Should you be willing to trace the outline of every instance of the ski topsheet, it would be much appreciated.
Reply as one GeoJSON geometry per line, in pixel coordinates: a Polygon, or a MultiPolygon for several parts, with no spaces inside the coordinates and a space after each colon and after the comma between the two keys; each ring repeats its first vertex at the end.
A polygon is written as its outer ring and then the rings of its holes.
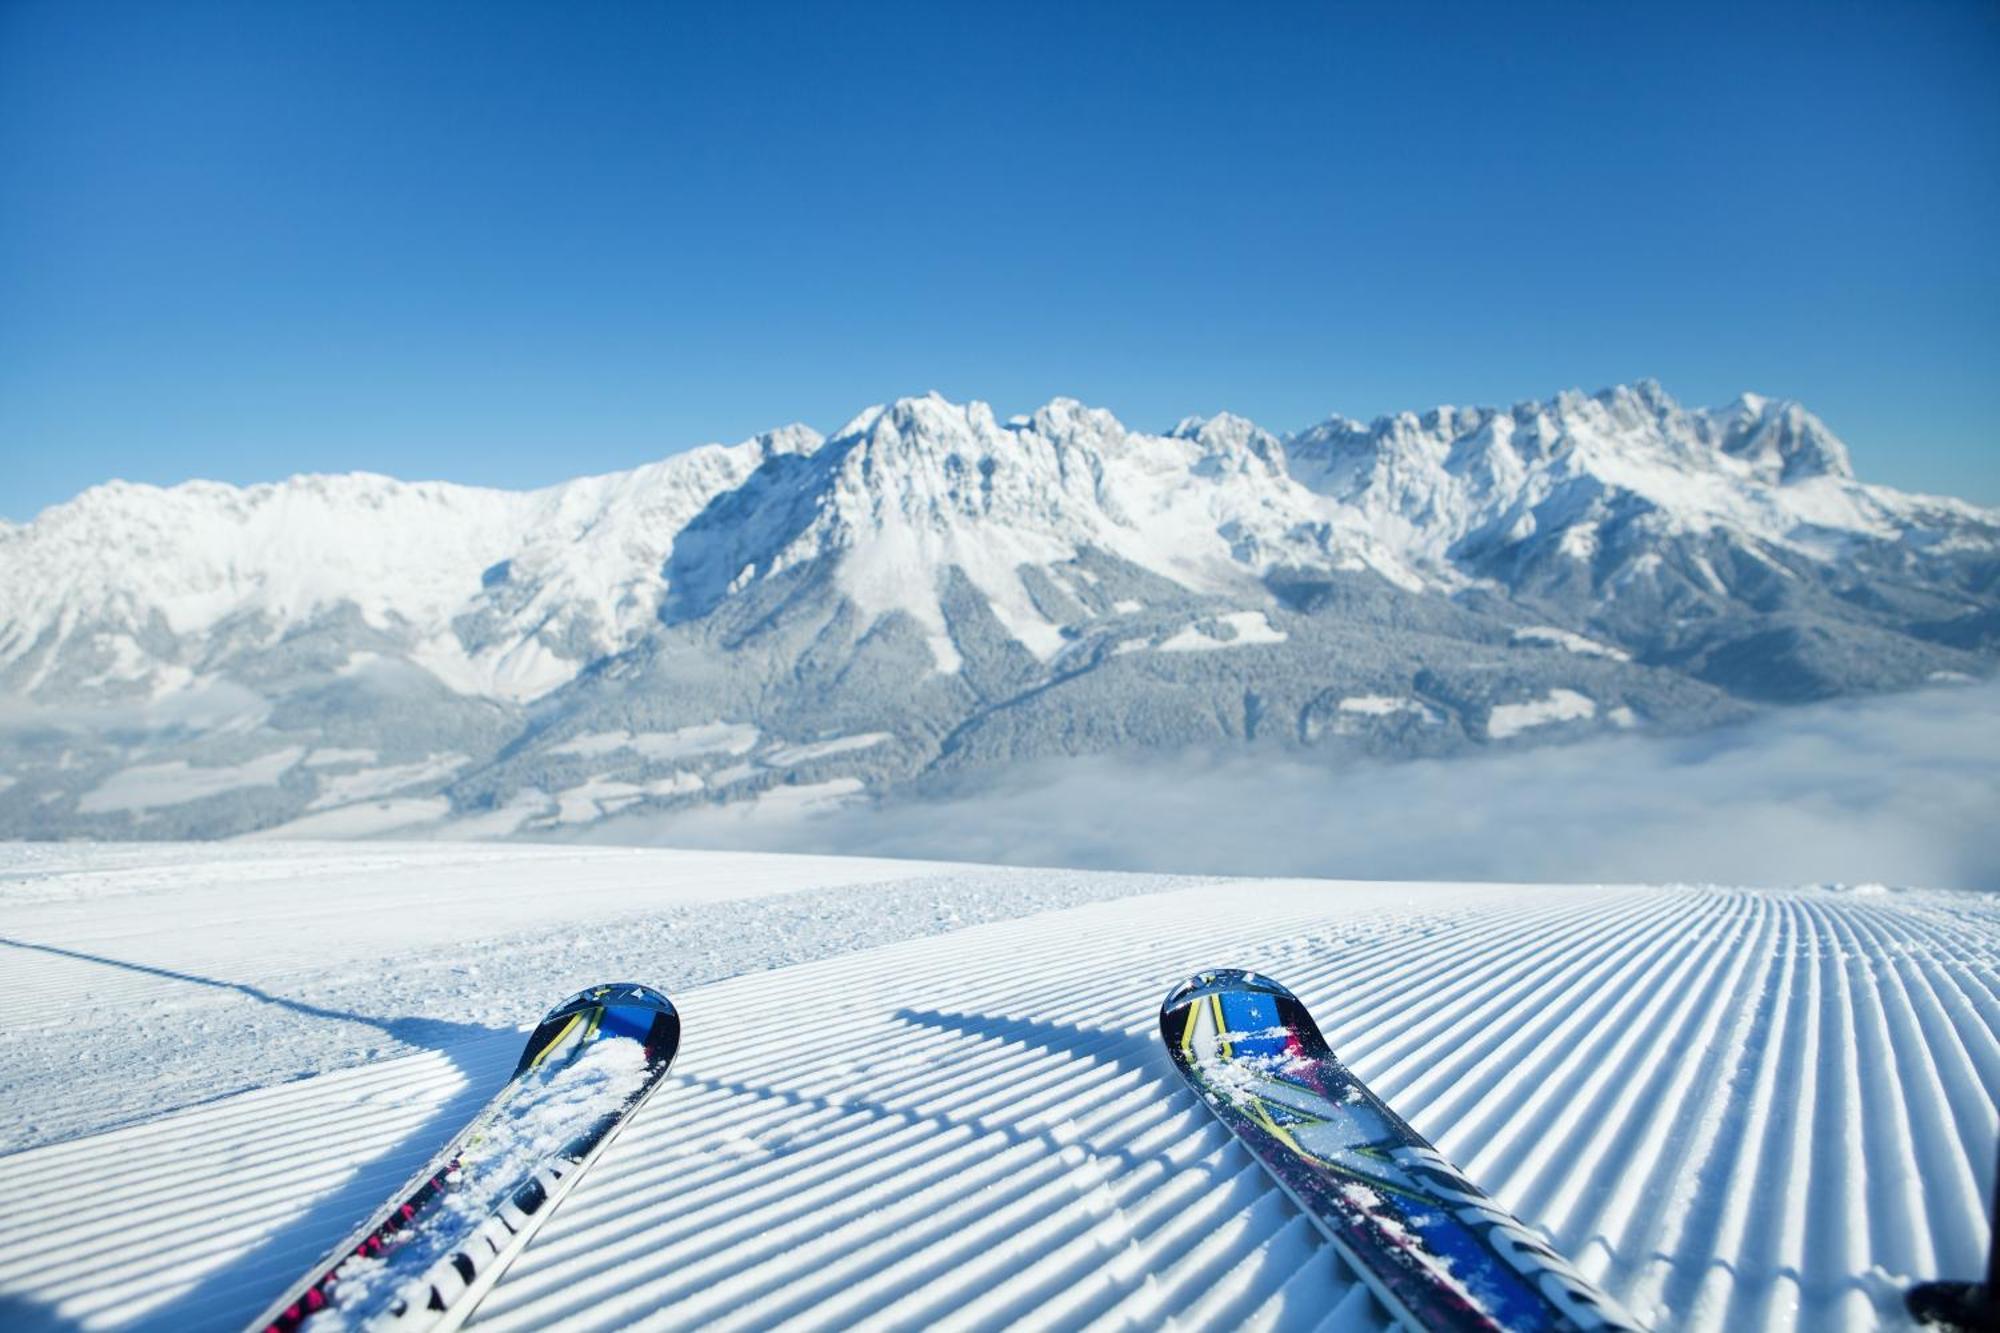
{"type": "Polygon", "coordinates": [[[511,1079],[475,1119],[376,1215],[251,1326],[263,1333],[328,1333],[342,1329],[447,1330],[457,1328],[585,1170],[666,1075],[679,1045],[680,1018],[668,997],[643,985],[622,983],[592,987],[551,1009],[531,1035],[511,1079]]]}
{"type": "Polygon", "coordinates": [[[1504,1333],[1639,1328],[1638,1324],[1515,1218],[1476,1187],[1337,1060],[1302,1003],[1285,986],[1252,972],[1217,970],[1202,973],[1172,990],[1161,1007],[1161,1032],[1173,1060],[1194,1091],[1260,1162],[1396,1318],[1411,1329],[1480,1329],[1504,1333]]]}

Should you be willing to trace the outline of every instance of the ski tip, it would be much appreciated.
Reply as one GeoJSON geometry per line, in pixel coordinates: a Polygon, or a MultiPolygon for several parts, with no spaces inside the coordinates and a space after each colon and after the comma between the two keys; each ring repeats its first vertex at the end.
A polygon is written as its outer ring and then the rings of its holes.
{"type": "Polygon", "coordinates": [[[589,1008],[608,1007],[640,1007],[667,1014],[677,1013],[671,1000],[662,992],[652,987],[632,982],[612,982],[586,988],[565,1000],[550,1011],[543,1022],[589,1008]]]}
{"type": "Polygon", "coordinates": [[[1168,994],[1161,1004],[1161,1015],[1172,1013],[1207,995],[1229,992],[1246,992],[1261,993],[1296,1001],[1296,996],[1285,986],[1273,979],[1253,971],[1230,968],[1206,969],[1178,984],[1168,994]]]}
{"type": "MultiPolygon", "coordinates": [[[[523,1050],[515,1076],[545,1065],[559,1048],[567,1048],[570,1061],[598,1039],[608,1037],[630,1037],[643,1042],[649,1061],[663,1066],[671,1062],[679,1046],[681,1019],[672,1001],[663,992],[636,982],[613,982],[586,988],[549,1010],[540,1021],[523,1050]]],[[[562,1060],[546,1067],[559,1068],[562,1060]]]]}
{"type": "Polygon", "coordinates": [[[1905,1294],[1906,1308],[1917,1324],[1924,1327],[1968,1333],[1993,1333],[2000,1328],[2000,1303],[1983,1283],[1958,1281],[1931,1281],[1912,1286],[1905,1294]]]}

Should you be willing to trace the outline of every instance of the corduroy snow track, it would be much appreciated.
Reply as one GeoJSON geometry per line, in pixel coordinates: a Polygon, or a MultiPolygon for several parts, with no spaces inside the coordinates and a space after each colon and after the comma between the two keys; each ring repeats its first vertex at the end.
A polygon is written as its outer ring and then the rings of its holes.
{"type": "MultiPolygon", "coordinates": [[[[1025,916],[676,991],[686,1030],[675,1070],[484,1301],[472,1323],[486,1329],[1135,1328],[1335,1330],[1383,1327],[1382,1310],[1241,1146],[1184,1088],[1159,1047],[1156,1010],[1164,987],[1202,967],[1227,964],[1283,976],[1318,1019],[1335,1053],[1447,1156],[1650,1326],[1660,1329],[1856,1329],[1900,1325],[1901,1288],[1926,1276],[1975,1276],[1984,1262],[2000,1071],[2000,904],[1983,894],[1219,881],[1025,916]]],[[[494,1031],[439,1049],[240,1093],[0,1158],[0,1313],[12,1327],[235,1328],[372,1207],[505,1077],[519,1034],[494,1031]]]]}

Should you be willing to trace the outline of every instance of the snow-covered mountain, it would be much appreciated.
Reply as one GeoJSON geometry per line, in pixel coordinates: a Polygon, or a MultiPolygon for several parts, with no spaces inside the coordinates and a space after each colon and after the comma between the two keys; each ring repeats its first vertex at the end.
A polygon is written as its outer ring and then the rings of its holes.
{"type": "Polygon", "coordinates": [[[444,822],[470,832],[544,831],[631,810],[726,799],[795,805],[930,781],[1007,760],[1112,750],[1246,743],[1403,757],[1574,736],[1603,727],[1695,728],[1753,707],[1987,672],[2000,645],[2000,512],[1860,483],[1839,440],[1799,404],[1754,398],[1694,411],[1645,383],[1498,410],[1445,408],[1363,424],[1336,417],[1286,439],[1227,414],[1150,435],[1068,399],[1011,420],[931,395],[866,410],[826,439],[801,426],[527,494],[351,474],[252,487],[105,485],[0,535],[0,832],[27,833],[357,832],[444,822]]]}

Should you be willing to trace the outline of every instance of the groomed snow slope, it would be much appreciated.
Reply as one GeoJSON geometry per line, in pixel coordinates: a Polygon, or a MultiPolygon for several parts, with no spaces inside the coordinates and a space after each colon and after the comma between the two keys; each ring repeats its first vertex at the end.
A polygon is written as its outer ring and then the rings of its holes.
{"type": "MultiPolygon", "coordinates": [[[[886,864],[629,852],[624,869],[696,892],[705,874],[875,880],[856,888],[703,906],[842,922],[832,903],[987,902],[1009,884],[1030,905],[1090,894],[1107,899],[679,989],[688,1038],[670,1081],[572,1196],[483,1307],[479,1327],[1139,1327],[1377,1328],[1381,1314],[1244,1152],[1192,1102],[1157,1046],[1156,1005],[1169,984],[1205,963],[1257,966],[1294,986],[1352,1067],[1454,1159],[1658,1328],[1822,1328],[1894,1326],[1903,1282],[1980,1268],[2000,1068],[2000,902],[1930,893],[1180,881],[919,867],[900,882],[886,864]]],[[[0,1320],[9,1326],[223,1328],[238,1324],[395,1186],[506,1074],[520,1034],[465,1025],[436,1049],[233,1095],[0,1158],[0,1320]]],[[[191,981],[93,959],[121,929],[156,958],[205,938],[211,967],[225,949],[199,911],[176,919],[172,884],[115,895],[85,874],[0,884],[0,929],[41,963],[0,972],[10,1098],[27,1049],[89,1037],[115,1009],[156,1010],[191,981]],[[84,902],[67,927],[98,947],[21,934],[84,902]],[[125,988],[95,1008],[89,979],[115,976],[125,988]],[[81,1028],[30,990],[90,1013],[81,1028]]],[[[413,910],[413,946],[456,960],[434,975],[575,967],[547,933],[482,940],[413,910]]],[[[276,1003],[210,985],[185,1037],[186,1059],[209,1059],[204,1027],[229,1029],[231,1007],[276,1003]]],[[[416,903],[453,862],[444,851],[374,849],[416,903]]],[[[649,947],[669,893],[620,908],[615,937],[649,947]]],[[[495,884],[558,881],[571,868],[547,851],[518,871],[487,863],[495,884]]],[[[346,961],[401,1001],[402,969],[346,961]]],[[[350,959],[336,913],[314,927],[335,960],[350,959]]],[[[579,895],[577,915],[605,922],[603,903],[579,895]]]]}

